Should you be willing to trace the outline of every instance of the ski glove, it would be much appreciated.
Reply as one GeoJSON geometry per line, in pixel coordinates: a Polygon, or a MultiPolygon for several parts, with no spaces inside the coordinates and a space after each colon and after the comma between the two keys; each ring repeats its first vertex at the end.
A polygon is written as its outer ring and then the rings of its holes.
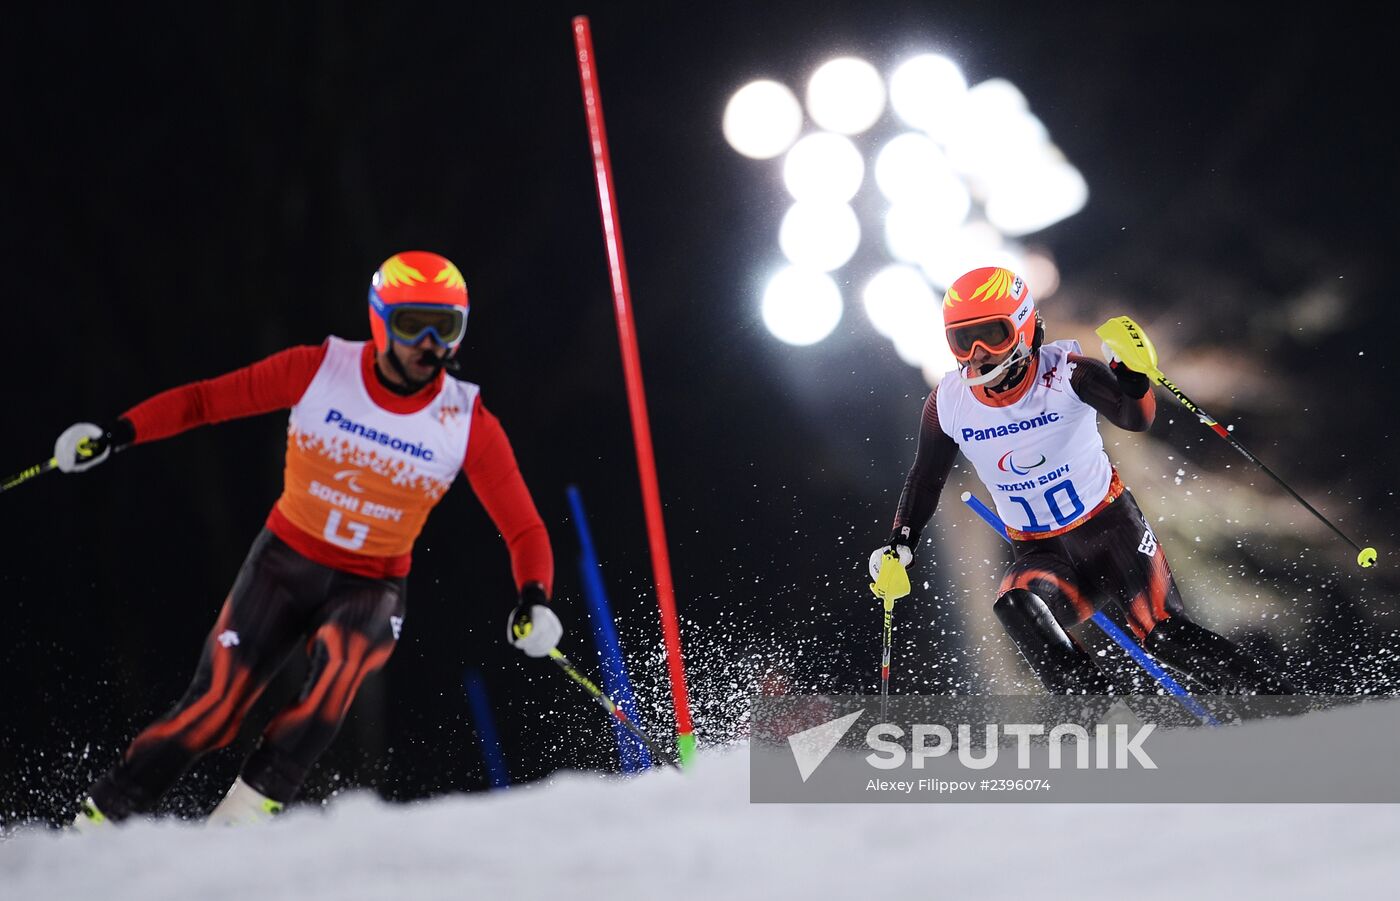
{"type": "Polygon", "coordinates": [[[912,545],[917,544],[917,536],[912,535],[912,530],[907,526],[903,526],[894,531],[887,542],[872,552],[869,562],[869,571],[872,580],[877,581],[884,554],[892,550],[896,553],[901,564],[907,568],[912,565],[913,559],[912,545]]]}
{"type": "Polygon", "coordinates": [[[1120,387],[1124,394],[1131,398],[1140,399],[1147,393],[1151,386],[1151,382],[1147,375],[1132,369],[1123,361],[1117,357],[1107,343],[1103,343],[1101,349],[1107,364],[1116,377],[1120,387]]]}
{"type": "Polygon", "coordinates": [[[545,657],[556,647],[562,635],[562,625],[548,604],[548,599],[542,587],[535,582],[525,586],[515,608],[509,616],[507,637],[509,642],[530,657],[545,657]]]}
{"type": "Polygon", "coordinates": [[[1102,342],[1101,351],[1106,362],[1116,377],[1120,387],[1127,396],[1134,399],[1140,399],[1150,390],[1151,382],[1147,375],[1133,369],[1117,356],[1107,342],[1102,342]]]}
{"type": "Polygon", "coordinates": [[[88,422],[74,424],[64,431],[55,442],[54,457],[57,468],[66,473],[81,472],[91,468],[106,460],[113,451],[121,449],[134,440],[134,429],[126,419],[118,419],[113,425],[101,426],[88,422]]]}

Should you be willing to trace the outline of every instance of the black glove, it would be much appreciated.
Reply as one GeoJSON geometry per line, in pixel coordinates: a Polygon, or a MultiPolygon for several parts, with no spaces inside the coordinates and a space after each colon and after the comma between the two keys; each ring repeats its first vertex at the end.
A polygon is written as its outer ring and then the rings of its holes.
{"type": "Polygon", "coordinates": [[[1135,371],[1118,359],[1113,359],[1108,364],[1118,380],[1119,385],[1124,394],[1133,399],[1139,399],[1146,395],[1151,386],[1150,380],[1146,374],[1135,371]]]}

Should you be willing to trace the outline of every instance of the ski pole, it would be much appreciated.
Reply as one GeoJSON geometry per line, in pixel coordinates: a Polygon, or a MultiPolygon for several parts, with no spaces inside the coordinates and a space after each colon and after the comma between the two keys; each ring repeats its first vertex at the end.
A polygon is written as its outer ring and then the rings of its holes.
{"type": "MultiPolygon", "coordinates": [[[[56,456],[43,462],[36,464],[9,478],[0,483],[0,493],[7,491],[23,483],[50,471],[58,467],[58,461],[56,456]]],[[[96,439],[85,437],[79,440],[76,449],[80,461],[90,458],[101,452],[104,446],[103,439],[96,439]]]]}
{"type": "Polygon", "coordinates": [[[909,594],[911,589],[906,569],[901,563],[896,552],[892,548],[884,553],[880,570],[876,581],[870,584],[870,589],[883,605],[883,622],[881,668],[881,718],[885,720],[887,713],[892,643],[892,620],[895,601],[909,594]]]}
{"type": "Polygon", "coordinates": [[[1156,383],[1169,390],[1187,410],[1197,416],[1201,423],[1230,444],[1234,449],[1266,474],[1341,539],[1357,551],[1357,562],[1363,569],[1375,566],[1378,551],[1372,547],[1361,547],[1322,514],[1232,436],[1228,428],[1223,426],[1189,398],[1157,368],[1157,354],[1150,340],[1130,317],[1121,316],[1110,320],[1096,330],[1097,334],[1114,353],[1130,368],[1144,373],[1156,383]]]}
{"type": "MultiPolygon", "coordinates": [[[[1090,619],[1140,666],[1169,694],[1176,697],[1185,707],[1205,725],[1218,726],[1219,722],[1167,672],[1129,636],[1101,611],[1096,611],[1090,619]]],[[[960,497],[974,512],[1006,541],[1011,542],[1004,523],[996,513],[970,492],[964,492],[960,497]]]]}
{"type": "Polygon", "coordinates": [[[663,761],[671,766],[675,766],[670,754],[658,745],[629,718],[624,711],[613,702],[611,698],[581,672],[577,670],[568,658],[555,647],[549,653],[550,659],[554,661],[567,676],[582,687],[602,706],[645,745],[654,759],[663,761]]]}
{"type": "Polygon", "coordinates": [[[51,470],[57,468],[57,457],[32,466],[15,475],[4,480],[0,485],[0,493],[7,491],[19,485],[51,470]]]}

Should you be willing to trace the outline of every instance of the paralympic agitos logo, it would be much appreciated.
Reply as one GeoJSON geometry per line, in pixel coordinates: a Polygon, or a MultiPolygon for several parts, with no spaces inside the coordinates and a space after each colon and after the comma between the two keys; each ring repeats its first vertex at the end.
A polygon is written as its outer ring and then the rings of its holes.
{"type": "Polygon", "coordinates": [[[1032,470],[1047,463],[1047,458],[1043,455],[1035,455],[1039,458],[1034,462],[1026,463],[1024,454],[1020,464],[1014,458],[1015,451],[1009,451],[998,460],[997,466],[1000,471],[1014,473],[1020,475],[1026,475],[1032,470]]]}

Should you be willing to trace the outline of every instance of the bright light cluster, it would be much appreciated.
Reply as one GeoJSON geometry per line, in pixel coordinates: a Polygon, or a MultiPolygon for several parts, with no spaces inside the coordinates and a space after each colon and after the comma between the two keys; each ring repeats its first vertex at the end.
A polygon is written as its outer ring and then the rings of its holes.
{"type": "Polygon", "coordinates": [[[1025,275],[1039,299],[1050,296],[1058,285],[1058,273],[1048,256],[1024,249],[1015,239],[1041,230],[1081,210],[1089,196],[1085,180],[1054,144],[1019,89],[1005,79],[993,78],[970,87],[957,65],[945,57],[926,53],[903,62],[885,79],[873,64],[853,56],[833,59],[816,68],[807,85],[804,108],[793,91],[777,81],[763,80],[744,85],[729,101],[722,120],[725,137],[737,152],[754,159],[782,158],[782,178],[793,203],[781,220],[777,240],[788,264],[773,274],[762,296],[762,317],[773,335],[792,345],[813,345],[834,331],[842,316],[843,299],[832,273],[851,262],[862,244],[881,236],[890,261],[866,281],[859,294],[873,328],[892,341],[901,360],[923,369],[931,382],[954,365],[941,332],[940,295],[959,274],[978,266],[1003,265],[1025,275]],[[883,222],[861,221],[852,202],[869,185],[887,202],[883,222]],[[895,128],[869,133],[892,109],[895,128]],[[802,135],[807,118],[816,128],[802,135]]]}

